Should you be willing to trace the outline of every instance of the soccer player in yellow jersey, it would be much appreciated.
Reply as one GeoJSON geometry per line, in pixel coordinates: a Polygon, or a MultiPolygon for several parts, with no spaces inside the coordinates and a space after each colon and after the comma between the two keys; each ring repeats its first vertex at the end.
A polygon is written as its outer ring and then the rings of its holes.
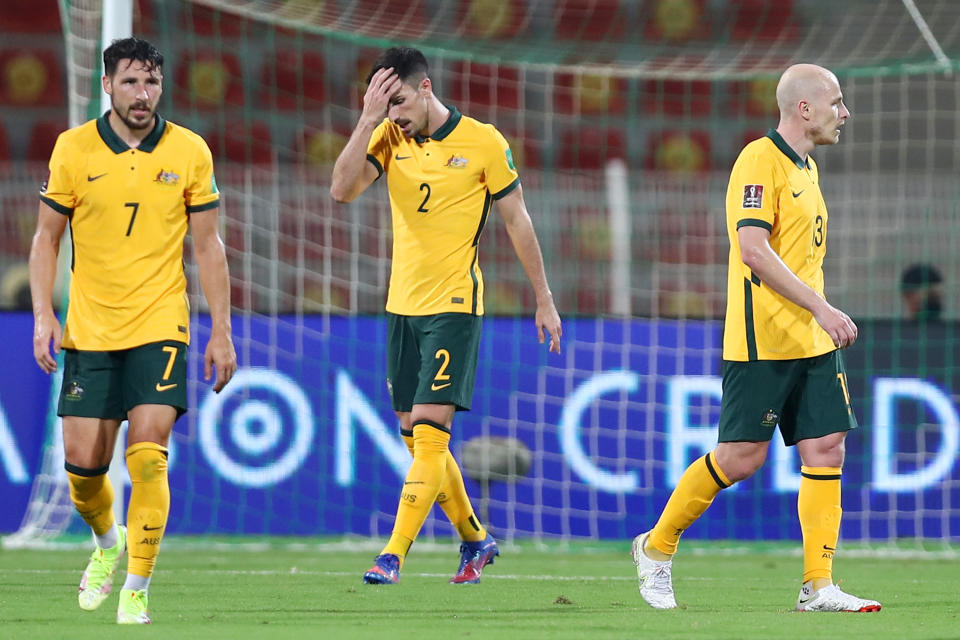
{"type": "Polygon", "coordinates": [[[688,466],[653,529],[634,538],[632,549],[642,597],[656,609],[676,608],[671,571],[680,535],[701,516],[721,490],[752,475],[763,463],[777,425],[787,446],[796,445],[802,462],[798,509],[804,547],[803,584],[795,607],[801,611],[879,611],[880,603],[843,593],[832,581],[832,562],[838,539],[841,516],[841,476],[846,432],[857,426],[850,403],[841,351],[858,338],[855,322],[825,300],[822,265],[826,249],[828,214],[820,189],[817,166],[809,155],[817,145],[834,145],[849,114],[835,74],[812,64],[797,64],[784,71],[775,94],[781,115],[778,127],[744,147],[733,168],[726,196],[727,227],[730,244],[727,306],[723,346],[723,391],[717,448],[688,466]]]}
{"type": "Polygon", "coordinates": [[[111,109],[101,117],[60,134],[51,157],[49,178],[41,190],[38,225],[32,244],[29,266],[35,324],[33,340],[36,362],[46,373],[56,372],[57,363],[50,351],[66,350],[58,413],[62,418],[65,461],[72,501],[96,537],[96,548],[80,581],[79,604],[84,611],[98,608],[109,594],[120,557],[128,550],[127,576],[120,594],[117,623],[148,624],[147,593],[168,516],[170,500],[167,472],[167,445],[175,421],[186,409],[186,352],[189,341],[189,316],[183,262],[184,236],[190,226],[201,283],[211,310],[212,327],[204,358],[206,379],[216,367],[214,390],[219,392],[237,369],[229,311],[229,278],[225,252],[217,230],[219,198],[209,148],[199,136],[160,117],[155,111],[162,91],[163,56],[145,40],[130,38],[114,41],[104,52],[103,88],[111,97],[111,109]],[[120,422],[129,420],[126,463],[132,486],[125,527],[116,524],[113,514],[114,493],[107,474],[120,422]],[[50,304],[60,238],[69,223],[73,248],[69,306],[63,332],[50,304]]]}
{"type": "Polygon", "coordinates": [[[434,93],[426,59],[420,51],[410,48],[390,48],[378,58],[368,78],[362,114],[333,171],[331,194],[338,202],[350,202],[385,173],[391,205],[394,237],[392,269],[386,306],[388,318],[388,386],[404,440],[414,457],[403,486],[392,536],[363,579],[365,583],[396,584],[403,561],[435,501],[439,503],[462,539],[460,567],[450,583],[478,583],[483,569],[499,552],[495,541],[477,519],[466,492],[461,472],[448,447],[454,411],[471,408],[483,310],[483,279],[477,260],[478,242],[494,200],[517,253],[536,294],[535,321],[541,344],[549,333],[549,350],[560,353],[561,323],[546,279],[541,252],[524,200],[508,143],[492,125],[481,123],[442,103],[434,93]]]}

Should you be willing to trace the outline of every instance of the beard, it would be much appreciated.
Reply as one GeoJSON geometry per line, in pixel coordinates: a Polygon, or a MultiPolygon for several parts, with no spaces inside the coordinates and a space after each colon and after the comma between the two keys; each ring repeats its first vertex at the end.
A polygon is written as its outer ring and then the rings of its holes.
{"type": "Polygon", "coordinates": [[[128,107],[125,112],[121,111],[116,104],[112,102],[111,105],[113,110],[125,125],[132,130],[141,130],[146,129],[152,126],[154,122],[155,109],[150,109],[147,105],[140,103],[136,103],[128,107]],[[129,113],[135,108],[141,109],[149,111],[149,115],[143,121],[135,120],[129,113]]]}

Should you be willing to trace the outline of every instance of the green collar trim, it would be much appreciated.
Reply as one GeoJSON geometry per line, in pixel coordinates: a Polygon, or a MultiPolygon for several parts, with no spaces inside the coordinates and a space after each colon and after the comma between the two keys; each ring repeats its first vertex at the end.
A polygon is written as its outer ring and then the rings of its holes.
{"type": "Polygon", "coordinates": [[[766,137],[770,138],[781,152],[785,154],[799,169],[810,168],[809,160],[803,161],[795,151],[783,138],[775,129],[772,128],[767,132],[766,137]]]}
{"type": "MultiPolygon", "coordinates": [[[[109,124],[108,118],[110,111],[106,111],[96,122],[97,129],[100,136],[104,143],[116,154],[122,153],[131,149],[116,133],[109,124]]],[[[137,149],[146,153],[150,153],[155,149],[161,138],[165,130],[166,121],[158,114],[155,114],[155,125],[153,129],[141,142],[137,149]]]]}
{"type": "Polygon", "coordinates": [[[444,105],[449,109],[450,114],[447,120],[435,131],[433,135],[425,136],[418,134],[415,138],[416,142],[422,143],[429,139],[437,141],[443,140],[446,137],[453,131],[463,116],[456,107],[449,105],[444,105]]]}

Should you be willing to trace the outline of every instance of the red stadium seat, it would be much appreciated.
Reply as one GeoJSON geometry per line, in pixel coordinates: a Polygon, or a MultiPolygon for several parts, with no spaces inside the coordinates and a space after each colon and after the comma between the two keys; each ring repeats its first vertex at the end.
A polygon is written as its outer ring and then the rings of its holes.
{"type": "Polygon", "coordinates": [[[709,133],[702,131],[665,131],[651,138],[649,151],[647,155],[647,168],[652,170],[676,172],[691,172],[706,171],[711,168],[711,145],[709,133]]]}
{"type": "Polygon", "coordinates": [[[59,3],[55,0],[3,0],[0,12],[0,33],[44,33],[61,34],[61,27],[59,3]]]}
{"type": "Polygon", "coordinates": [[[313,167],[332,167],[350,137],[350,131],[345,130],[339,131],[306,127],[297,134],[294,146],[298,160],[306,166],[313,167]]]}
{"type": "Polygon", "coordinates": [[[269,125],[263,122],[246,123],[242,122],[230,122],[207,133],[204,137],[210,147],[215,160],[221,159],[242,164],[271,164],[275,161],[271,143],[271,131],[269,125]]]}
{"type": "Polygon", "coordinates": [[[461,19],[456,32],[472,38],[482,38],[493,39],[518,37],[526,31],[529,24],[528,9],[525,0],[461,0],[461,19]]]}
{"type": "Polygon", "coordinates": [[[250,28],[250,23],[246,18],[230,13],[210,8],[197,3],[185,3],[180,6],[180,26],[183,31],[201,36],[226,37],[238,37],[246,34],[250,28]]]}
{"type": "Polygon", "coordinates": [[[0,103],[20,106],[54,106],[63,104],[63,85],[58,58],[51,49],[11,48],[0,51],[0,103]]]}
{"type": "Polygon", "coordinates": [[[704,116],[710,113],[712,105],[713,82],[708,81],[660,80],[647,80],[644,85],[643,104],[645,111],[652,114],[661,114],[677,117],[704,116]]]}
{"type": "Polygon", "coordinates": [[[0,123],[0,167],[7,167],[11,160],[8,137],[5,126],[1,120],[0,123]]]}
{"type": "Polygon", "coordinates": [[[232,107],[241,107],[243,103],[242,73],[240,63],[236,54],[227,52],[199,51],[195,53],[185,52],[176,69],[177,86],[180,90],[175,93],[175,100],[178,106],[184,108],[196,108],[202,110],[220,111],[232,107]]]}
{"type": "Polygon", "coordinates": [[[555,36],[559,39],[595,41],[621,39],[625,34],[626,21],[621,9],[619,0],[566,0],[557,4],[555,36]]]}
{"type": "Polygon", "coordinates": [[[648,12],[643,16],[644,22],[644,39],[652,41],[666,41],[674,43],[706,38],[710,36],[711,21],[704,16],[705,8],[705,0],[658,0],[644,4],[648,12]]]}
{"type": "Polygon", "coordinates": [[[654,261],[673,264],[723,264],[727,262],[728,244],[726,236],[718,228],[718,221],[707,211],[696,211],[692,213],[668,209],[660,212],[656,218],[658,222],[658,233],[650,257],[654,261]]]}
{"type": "Polygon", "coordinates": [[[260,80],[262,87],[259,100],[261,106],[265,108],[284,110],[312,110],[321,109],[325,102],[325,85],[331,80],[325,73],[325,63],[323,55],[318,52],[287,49],[281,49],[265,59],[261,67],[260,80]]]}
{"type": "Polygon", "coordinates": [[[68,128],[66,122],[58,121],[39,121],[34,124],[30,134],[27,152],[27,161],[48,164],[49,160],[57,139],[60,134],[68,128]]]}
{"type": "Polygon", "coordinates": [[[428,23],[425,12],[427,4],[426,0],[408,0],[404,2],[386,2],[382,0],[356,0],[352,3],[353,9],[348,18],[355,31],[369,35],[386,36],[408,40],[414,40],[422,34],[428,23]]]}
{"type": "MultiPolygon", "coordinates": [[[[731,113],[744,114],[752,116],[774,116],[779,113],[775,93],[778,77],[770,75],[749,80],[732,83],[729,88],[729,109],[731,113]]],[[[789,63],[785,62],[783,66],[786,67],[789,63]]]]}
{"type": "Polygon", "coordinates": [[[585,73],[577,74],[561,73],[556,75],[554,105],[558,112],[572,114],[605,114],[616,115],[625,113],[626,106],[627,80],[622,78],[585,73]]]}
{"type": "Polygon", "coordinates": [[[772,3],[767,0],[729,0],[726,4],[729,15],[728,22],[731,26],[731,37],[736,40],[755,42],[795,40],[799,33],[799,24],[793,13],[793,0],[782,0],[772,3]]]}
{"type": "Polygon", "coordinates": [[[471,107],[495,105],[499,108],[519,109],[523,87],[520,80],[519,70],[514,66],[493,65],[465,62],[454,62],[443,86],[438,88],[441,96],[448,97],[463,113],[472,114],[471,107]]]}
{"type": "Polygon", "coordinates": [[[557,168],[565,170],[595,170],[603,168],[610,159],[615,158],[627,159],[624,132],[619,129],[607,128],[580,127],[564,132],[562,139],[562,145],[559,155],[554,158],[554,164],[557,168]]]}

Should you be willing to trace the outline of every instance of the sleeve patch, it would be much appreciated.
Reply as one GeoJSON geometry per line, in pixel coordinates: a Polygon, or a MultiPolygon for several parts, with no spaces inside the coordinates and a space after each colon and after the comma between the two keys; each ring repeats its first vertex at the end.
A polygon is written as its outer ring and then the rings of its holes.
{"type": "Polygon", "coordinates": [[[742,209],[762,209],[763,192],[764,188],[763,185],[754,185],[745,185],[742,204],[742,209]]]}

